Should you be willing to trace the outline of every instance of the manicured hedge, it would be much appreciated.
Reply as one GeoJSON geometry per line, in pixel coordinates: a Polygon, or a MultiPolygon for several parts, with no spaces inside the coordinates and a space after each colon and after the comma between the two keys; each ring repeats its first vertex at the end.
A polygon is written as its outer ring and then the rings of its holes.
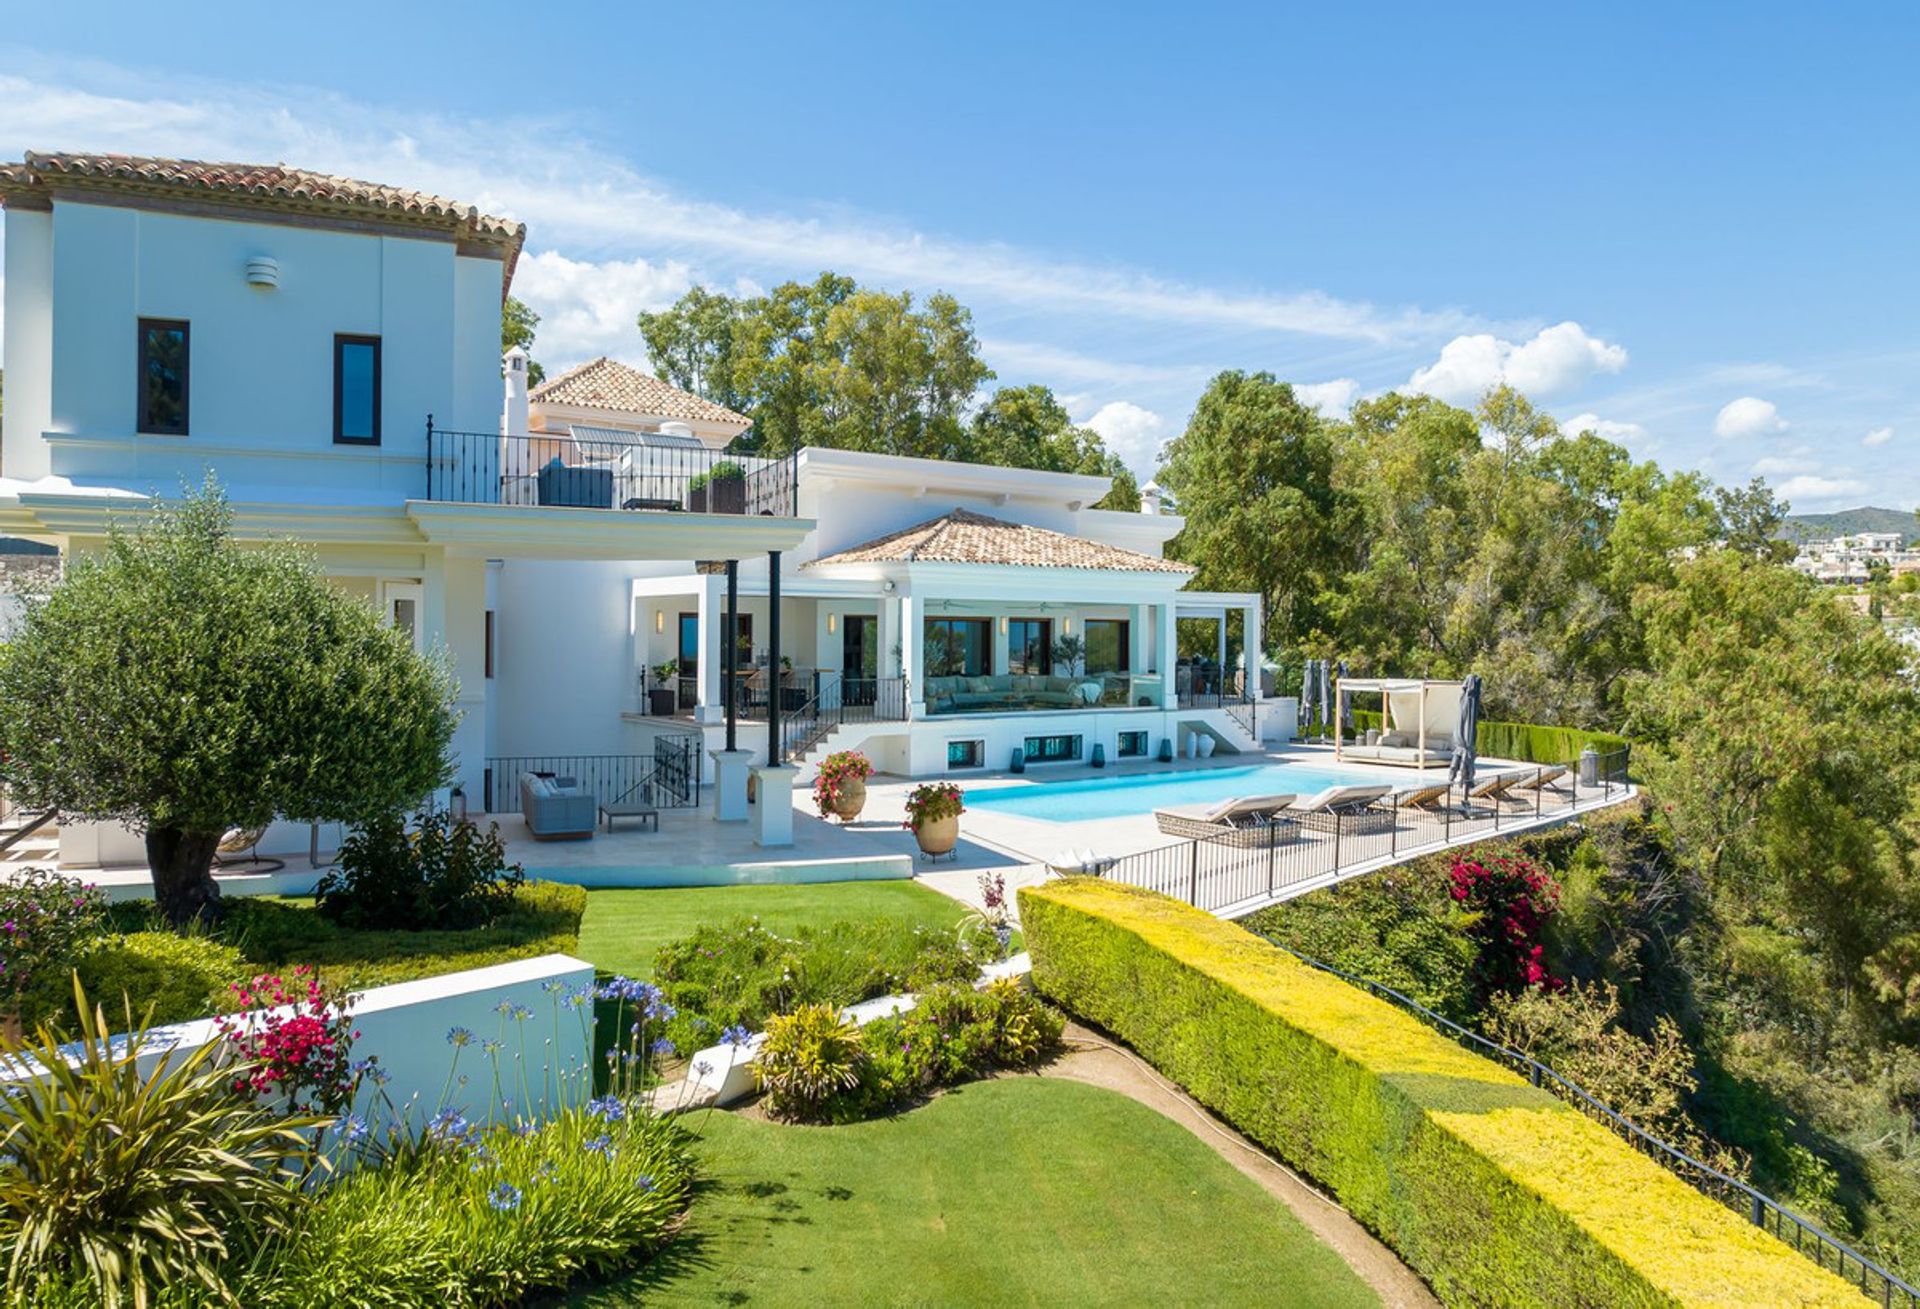
{"type": "MultiPolygon", "coordinates": [[[[1479,754],[1494,758],[1546,764],[1566,764],[1576,761],[1584,748],[1590,746],[1602,756],[1629,750],[1629,740],[1617,734],[1543,725],[1483,720],[1476,725],[1476,749],[1479,754]]],[[[1354,730],[1382,729],[1383,712],[1376,710],[1351,710],[1354,730]]]]}
{"type": "Polygon", "coordinates": [[[1858,1306],[1859,1293],[1689,1186],[1559,1100],[1440,1036],[1388,1004],[1307,966],[1239,928],[1165,897],[1121,884],[1074,877],[1020,890],[1021,915],[1039,992],[1117,1035],[1232,1124],[1332,1190],[1339,1200],[1452,1304],[1608,1305],[1746,1303],[1858,1306]]]}

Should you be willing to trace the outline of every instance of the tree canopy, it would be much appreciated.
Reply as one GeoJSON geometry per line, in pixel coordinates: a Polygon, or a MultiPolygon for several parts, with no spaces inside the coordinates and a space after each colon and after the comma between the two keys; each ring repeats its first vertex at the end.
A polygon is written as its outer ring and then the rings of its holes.
{"type": "Polygon", "coordinates": [[[27,806],[56,808],[64,819],[124,822],[145,834],[157,903],[175,923],[209,911],[219,897],[208,870],[215,846],[228,829],[261,827],[274,819],[353,822],[418,802],[444,781],[454,721],[452,681],[441,660],[423,656],[370,606],[327,583],[306,553],[290,544],[241,545],[232,540],[230,511],[212,481],[180,502],[159,504],[114,528],[101,551],[74,555],[60,584],[43,600],[29,605],[13,640],[0,646],[0,744],[9,780],[27,806]]]}
{"type": "MultiPolygon", "coordinates": [[[[519,299],[509,296],[502,303],[501,353],[517,346],[531,354],[541,316],[519,299]]],[[[530,386],[537,385],[544,379],[544,368],[529,357],[528,380],[530,386]]]]}

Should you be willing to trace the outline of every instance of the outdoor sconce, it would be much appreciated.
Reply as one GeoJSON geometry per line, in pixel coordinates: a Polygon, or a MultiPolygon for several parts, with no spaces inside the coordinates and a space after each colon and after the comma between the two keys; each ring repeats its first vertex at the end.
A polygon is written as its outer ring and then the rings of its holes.
{"type": "Polygon", "coordinates": [[[255,256],[248,259],[245,266],[246,281],[252,286],[267,289],[276,289],[279,281],[279,267],[276,260],[267,256],[255,256]]]}
{"type": "Polygon", "coordinates": [[[999,621],[999,626],[1001,635],[1007,635],[1009,632],[1009,620],[1007,616],[1003,615],[999,621]]]}
{"type": "Polygon", "coordinates": [[[449,798],[449,815],[453,824],[457,826],[464,824],[468,821],[468,801],[463,789],[457,785],[452,791],[449,798]]]}
{"type": "Polygon", "coordinates": [[[1063,617],[1061,621],[1061,628],[1063,635],[1070,635],[1072,631],[1072,627],[1073,621],[1071,617],[1063,617]]]}
{"type": "Polygon", "coordinates": [[[663,610],[656,610],[654,613],[654,630],[656,634],[664,634],[665,615],[663,610]]]}
{"type": "Polygon", "coordinates": [[[829,635],[837,633],[837,613],[829,612],[827,616],[827,631],[829,635]]]}

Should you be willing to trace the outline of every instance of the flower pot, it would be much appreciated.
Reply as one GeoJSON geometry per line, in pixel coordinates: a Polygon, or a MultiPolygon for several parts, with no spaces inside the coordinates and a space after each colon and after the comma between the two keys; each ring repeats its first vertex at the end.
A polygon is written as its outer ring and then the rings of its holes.
{"type": "Polygon", "coordinates": [[[745,479],[739,477],[715,478],[706,486],[709,512],[720,514],[745,514],[745,479]]]}
{"type": "Polygon", "coordinates": [[[851,822],[858,818],[863,809],[867,796],[867,787],[863,780],[849,779],[842,783],[834,797],[833,806],[835,815],[844,823],[851,822]]]}
{"type": "Polygon", "coordinates": [[[950,853],[957,843],[959,831],[959,815],[955,815],[927,822],[914,829],[917,842],[922,853],[931,856],[940,856],[950,853]]]}
{"type": "Polygon", "coordinates": [[[708,485],[703,485],[690,488],[687,493],[687,508],[689,512],[698,513],[707,513],[708,493],[708,485]]]}

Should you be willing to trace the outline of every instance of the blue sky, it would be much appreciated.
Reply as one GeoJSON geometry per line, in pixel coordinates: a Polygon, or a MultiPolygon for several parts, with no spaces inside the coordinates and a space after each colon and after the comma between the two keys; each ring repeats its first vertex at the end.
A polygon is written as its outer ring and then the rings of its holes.
{"type": "Polygon", "coordinates": [[[1413,385],[1461,402],[1502,377],[1520,384],[1565,422],[1593,426],[1642,454],[1730,481],[1761,473],[1803,510],[1920,501],[1920,260],[1920,82],[1911,76],[1920,10],[1901,5],[1587,6],[489,5],[440,6],[74,5],[37,8],[27,44],[0,44],[0,151],[80,149],[272,160],[440,191],[528,221],[531,237],[515,290],[546,315],[537,353],[551,368],[602,352],[645,362],[633,317],[699,282],[748,290],[831,267],[888,289],[950,290],[967,303],[1001,382],[1046,381],[1144,472],[1218,368],[1270,368],[1334,412],[1356,396],[1413,385]]]}

